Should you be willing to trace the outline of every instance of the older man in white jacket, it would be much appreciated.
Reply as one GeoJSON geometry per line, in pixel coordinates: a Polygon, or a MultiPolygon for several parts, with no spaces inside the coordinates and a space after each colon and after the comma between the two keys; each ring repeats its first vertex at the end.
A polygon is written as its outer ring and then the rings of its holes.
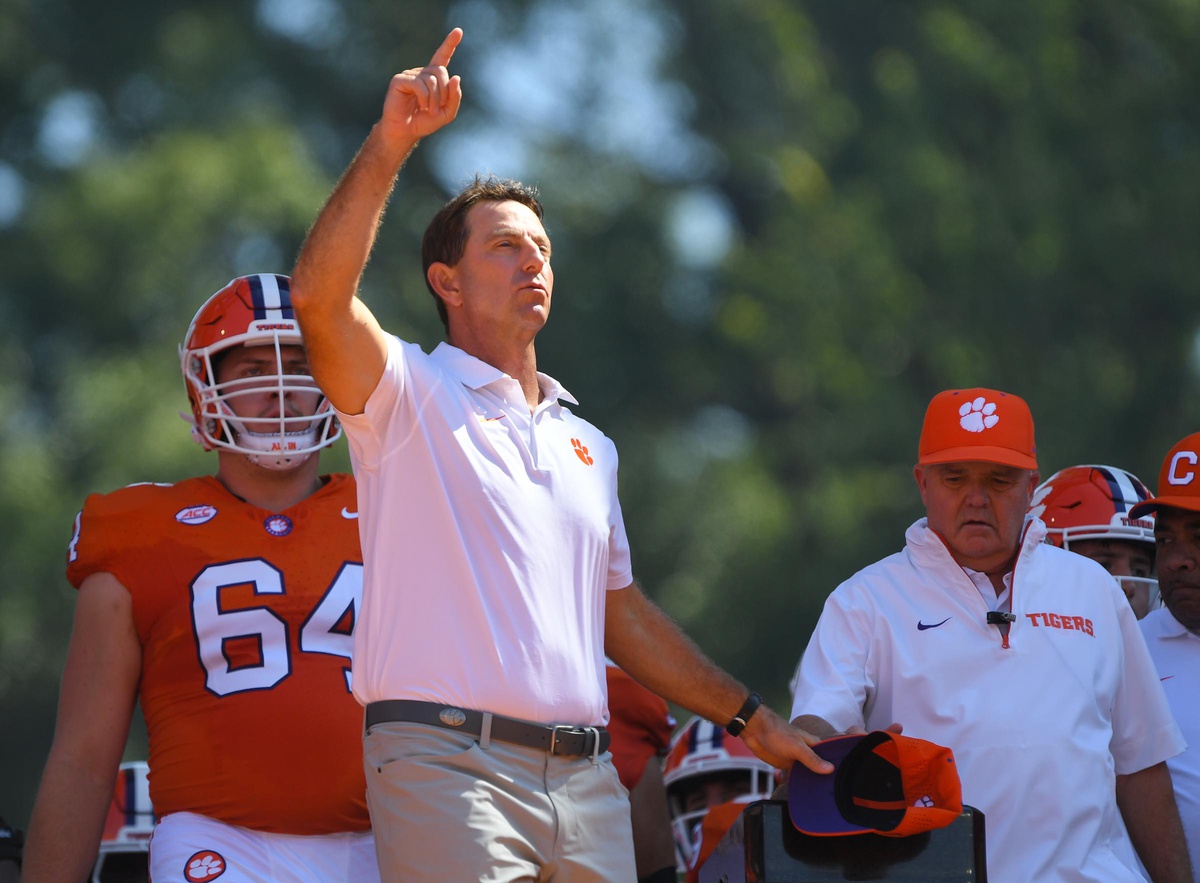
{"type": "Polygon", "coordinates": [[[1025,515],[1038,478],[1032,415],[1023,399],[994,389],[945,390],[931,401],[924,421],[915,476],[928,515],[908,528],[905,549],[864,569],[833,591],[798,669],[793,714],[800,725],[817,735],[903,727],[906,734],[952,747],[958,760],[964,801],[985,813],[988,869],[992,883],[1043,881],[1141,881],[1134,848],[1155,881],[1192,881],[1188,855],[1165,760],[1185,749],[1128,603],[1112,577],[1093,561],[1044,543],[1045,525],[1025,515]]]}

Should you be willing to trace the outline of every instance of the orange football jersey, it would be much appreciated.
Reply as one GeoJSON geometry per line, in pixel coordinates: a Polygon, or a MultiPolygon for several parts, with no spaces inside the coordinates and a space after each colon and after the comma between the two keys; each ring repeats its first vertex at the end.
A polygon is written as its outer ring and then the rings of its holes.
{"type": "Polygon", "coordinates": [[[649,758],[662,754],[667,750],[674,725],[667,703],[661,698],[634,680],[620,668],[610,662],[606,667],[610,718],[608,726],[611,736],[610,750],[622,784],[631,791],[640,780],[649,758]]]}
{"type": "Polygon", "coordinates": [[[243,503],[213,477],[195,478],[172,485],[136,485],[87,499],[68,550],[67,577],[76,588],[92,573],[109,572],[131,593],[135,626],[143,648],[140,699],[149,734],[150,797],[158,817],[185,810],[251,829],[287,834],[319,834],[369,829],[361,751],[362,710],[349,691],[352,634],[361,599],[362,573],[355,483],[350,475],[332,475],[318,492],[281,514],[243,503]]]}

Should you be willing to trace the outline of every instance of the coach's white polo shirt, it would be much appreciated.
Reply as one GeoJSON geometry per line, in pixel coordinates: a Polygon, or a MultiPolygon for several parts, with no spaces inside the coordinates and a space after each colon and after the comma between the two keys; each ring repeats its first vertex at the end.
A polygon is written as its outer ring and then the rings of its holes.
{"type": "Polygon", "coordinates": [[[1167,608],[1151,611],[1139,623],[1171,709],[1190,748],[1167,761],[1197,880],[1200,880],[1200,638],[1177,621],[1167,608]]]}
{"type": "Polygon", "coordinates": [[[898,721],[906,734],[953,748],[961,777],[964,802],[985,812],[989,879],[994,883],[1065,881],[1140,881],[1129,838],[1115,803],[1115,775],[1140,771],[1178,753],[1184,747],[1128,603],[1110,575],[1092,559],[1042,543],[1046,527],[1034,518],[1027,530],[1011,582],[1011,610],[1015,615],[1005,647],[998,627],[986,623],[989,605],[923,518],[908,529],[905,549],[860,571],[831,594],[798,669],[793,715],[816,714],[841,731],[855,725],[874,731],[898,721]]]}
{"type": "Polygon", "coordinates": [[[562,404],[576,401],[552,377],[537,375],[543,399],[532,414],[516,379],[444,342],[427,356],[419,347],[390,337],[385,372],[361,415],[339,415],[348,437],[357,482],[364,561],[363,602],[354,634],[353,692],[361,703],[394,698],[434,701],[540,722],[598,725],[607,722],[604,653],[604,593],[632,583],[628,545],[617,495],[617,454],[613,442],[562,404]]]}

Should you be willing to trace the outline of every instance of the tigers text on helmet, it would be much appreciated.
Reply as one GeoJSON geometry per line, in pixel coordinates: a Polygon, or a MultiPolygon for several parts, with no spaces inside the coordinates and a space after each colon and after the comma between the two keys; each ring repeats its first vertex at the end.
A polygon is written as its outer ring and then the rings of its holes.
{"type": "Polygon", "coordinates": [[[691,864],[697,850],[700,823],[710,807],[706,805],[688,806],[687,798],[709,783],[727,780],[736,797],[726,796],[724,800],[750,801],[770,798],[780,774],[774,767],[754,755],[741,739],[729,735],[724,728],[702,718],[693,717],[674,735],[663,768],[663,780],[666,788],[679,869],[685,869],[691,864]]]}
{"type": "Polygon", "coordinates": [[[149,843],[156,821],[149,794],[148,766],[144,761],[122,763],[119,769],[113,796],[106,816],[97,859],[91,878],[91,883],[111,883],[115,881],[148,880],[148,855],[149,843]]]}
{"type": "MultiPolygon", "coordinates": [[[[1152,554],[1155,542],[1153,515],[1133,518],[1129,510],[1151,496],[1147,487],[1134,474],[1119,468],[1101,465],[1079,465],[1058,471],[1036,489],[1031,499],[1030,514],[1039,517],[1047,526],[1047,542],[1070,551],[1072,543],[1093,540],[1119,541],[1145,545],[1152,554]]],[[[1149,577],[1119,576],[1119,581],[1148,585],[1151,607],[1157,606],[1157,581],[1149,577]]]]}
{"type": "Polygon", "coordinates": [[[300,465],[314,452],[333,443],[342,432],[330,403],[321,395],[309,373],[284,374],[282,346],[303,346],[300,329],[290,302],[290,277],[271,274],[254,274],[233,279],[205,302],[193,319],[180,350],[181,365],[192,410],[193,438],[207,450],[220,449],[244,454],[254,463],[267,469],[286,470],[300,465]],[[219,383],[216,368],[224,355],[236,346],[273,348],[275,373],[219,383]],[[267,394],[279,403],[278,414],[250,419],[236,415],[233,402],[267,394]],[[288,414],[285,401],[315,395],[317,404],[311,414],[288,414]]]}

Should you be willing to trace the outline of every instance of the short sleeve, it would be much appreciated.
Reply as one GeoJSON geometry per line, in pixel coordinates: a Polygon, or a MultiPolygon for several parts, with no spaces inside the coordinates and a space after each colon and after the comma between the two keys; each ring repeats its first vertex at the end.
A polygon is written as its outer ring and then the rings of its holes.
{"type": "Polygon", "coordinates": [[[119,579],[123,576],[119,572],[122,545],[114,529],[118,519],[110,512],[107,518],[103,510],[106,501],[104,495],[91,495],[87,499],[82,510],[76,515],[72,537],[68,546],[66,575],[71,585],[78,589],[87,577],[99,572],[114,573],[119,579]]]}
{"type": "Polygon", "coordinates": [[[1126,775],[1140,771],[1181,753],[1187,746],[1171,711],[1141,630],[1132,611],[1118,588],[1114,584],[1113,591],[1125,660],[1122,677],[1115,695],[1112,717],[1113,731],[1111,749],[1117,775],[1126,775]]]}
{"type": "Polygon", "coordinates": [[[338,417],[344,429],[357,468],[373,469],[377,467],[385,447],[384,443],[389,427],[397,412],[399,403],[406,387],[406,362],[403,342],[393,335],[387,335],[387,354],[384,369],[378,384],[371,394],[362,413],[352,415],[338,411],[338,417]]]}
{"type": "MultiPolygon", "coordinates": [[[[612,474],[610,532],[607,581],[606,588],[611,591],[625,588],[633,584],[633,575],[630,548],[618,495],[617,469],[614,467],[612,474]]],[[[617,462],[617,451],[613,445],[612,455],[613,463],[617,462]]]]}

